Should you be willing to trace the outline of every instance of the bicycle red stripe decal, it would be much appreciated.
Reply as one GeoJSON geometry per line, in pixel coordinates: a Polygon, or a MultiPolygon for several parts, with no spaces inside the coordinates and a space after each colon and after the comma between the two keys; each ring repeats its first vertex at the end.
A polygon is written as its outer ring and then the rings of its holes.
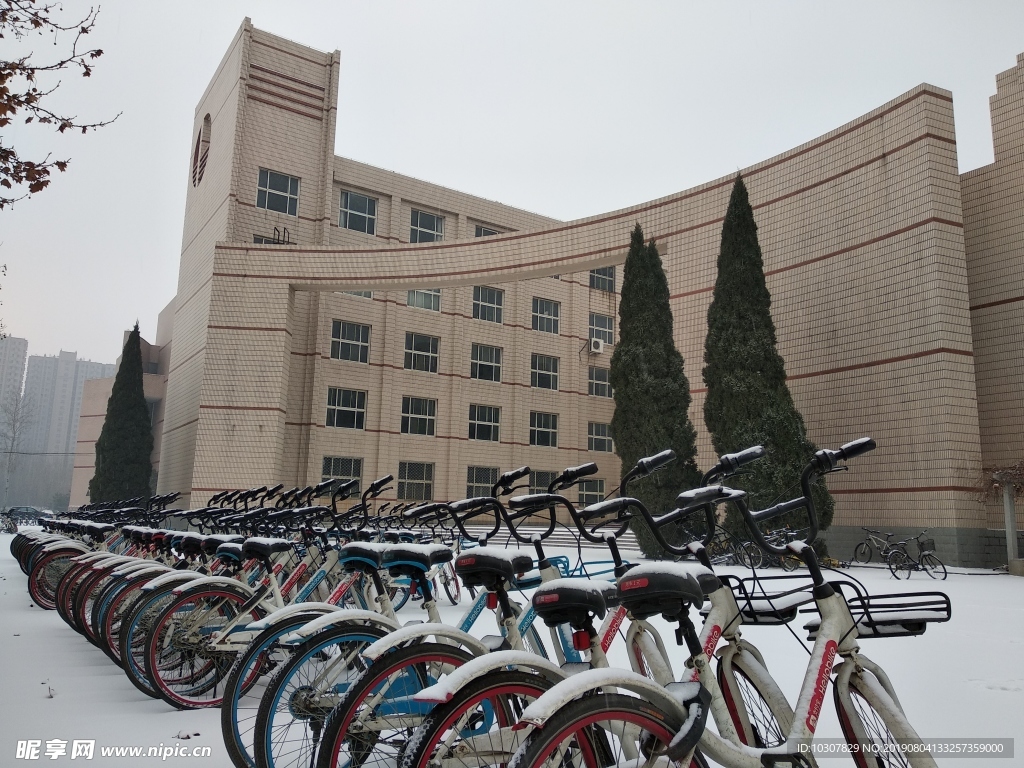
{"type": "Polygon", "coordinates": [[[830,678],[832,667],[834,663],[838,647],[835,641],[829,639],[825,647],[814,690],[810,703],[806,724],[811,733],[815,731],[821,709],[830,678]]]}

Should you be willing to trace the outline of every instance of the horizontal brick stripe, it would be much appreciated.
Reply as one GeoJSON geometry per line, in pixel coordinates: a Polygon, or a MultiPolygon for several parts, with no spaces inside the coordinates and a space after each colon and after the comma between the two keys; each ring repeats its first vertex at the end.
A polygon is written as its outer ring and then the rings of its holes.
{"type": "Polygon", "coordinates": [[[293,97],[287,96],[265,88],[251,84],[247,85],[249,90],[265,94],[280,99],[314,110],[320,109],[321,105],[317,104],[313,104],[293,97]]]}
{"type": "MultiPolygon", "coordinates": [[[[258,71],[286,80],[306,86],[325,93],[325,88],[319,85],[291,76],[280,73],[265,67],[250,63],[250,69],[258,71]]],[[[253,43],[283,53],[308,62],[322,66],[329,66],[326,62],[313,60],[292,52],[281,49],[260,41],[253,39],[253,43]]]]}
{"type": "Polygon", "coordinates": [[[972,312],[984,309],[1016,303],[1024,301],[1024,296],[1018,296],[1016,297],[989,302],[988,302],[972,306],[969,308],[972,312]]]}
{"type": "MultiPolygon", "coordinates": [[[[936,223],[962,228],[964,224],[937,217],[932,217],[862,242],[790,265],[770,270],[764,271],[765,277],[786,272],[823,261],[861,249],[908,232],[917,229],[936,223]]],[[[682,293],[670,295],[671,300],[714,291],[714,286],[712,285],[682,293]]]]}
{"type": "Polygon", "coordinates": [[[312,114],[265,99],[250,95],[246,96],[249,100],[257,102],[290,112],[319,121],[323,119],[322,115],[312,114]]]}
{"type": "Polygon", "coordinates": [[[838,367],[815,372],[792,375],[787,377],[787,381],[827,375],[880,366],[913,359],[942,354],[949,354],[973,357],[973,351],[942,347],[879,360],[838,367]]]}
{"type": "Polygon", "coordinates": [[[248,332],[252,331],[259,332],[282,332],[290,336],[293,334],[285,327],[261,327],[239,326],[208,324],[206,328],[214,330],[226,330],[248,332]]]}
{"type": "Polygon", "coordinates": [[[322,107],[324,96],[319,94],[312,94],[287,85],[282,84],[250,73],[249,78],[250,81],[255,81],[270,85],[277,89],[284,90],[310,98],[318,101],[317,108],[322,107]]]}
{"type": "Polygon", "coordinates": [[[265,406],[246,406],[224,405],[220,405],[200,404],[199,409],[216,410],[243,411],[278,412],[285,413],[287,412],[279,407],[265,406]]]}
{"type": "Polygon", "coordinates": [[[163,434],[166,435],[177,430],[198,422],[200,420],[197,418],[191,420],[170,428],[165,430],[164,430],[163,434]]]}

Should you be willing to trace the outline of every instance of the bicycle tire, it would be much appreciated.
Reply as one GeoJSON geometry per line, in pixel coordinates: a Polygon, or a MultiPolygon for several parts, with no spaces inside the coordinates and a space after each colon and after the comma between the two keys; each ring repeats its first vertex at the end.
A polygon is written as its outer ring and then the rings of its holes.
{"type": "Polygon", "coordinates": [[[36,605],[46,610],[52,610],[56,608],[56,591],[61,579],[69,568],[73,566],[72,558],[84,553],[77,549],[59,549],[47,553],[33,564],[28,584],[30,595],[36,605]]]}
{"type": "Polygon", "coordinates": [[[934,579],[941,580],[945,580],[947,576],[947,571],[945,565],[934,555],[930,553],[926,553],[921,556],[921,567],[928,575],[934,579]]]}
{"type": "Polygon", "coordinates": [[[401,719],[390,716],[388,724],[398,721],[394,736],[382,738],[385,729],[375,730],[377,714],[388,706],[387,691],[380,695],[384,685],[393,687],[406,698],[417,689],[423,688],[435,682],[435,670],[460,667],[474,657],[469,652],[455,646],[439,643],[421,643],[393,651],[378,659],[355,680],[325,722],[316,768],[344,768],[349,765],[358,765],[362,768],[393,766],[405,745],[408,731],[420,725],[432,706],[422,715],[415,712],[401,714],[401,719]],[[371,705],[366,702],[377,695],[379,699],[371,705]]]}
{"type": "Polygon", "coordinates": [[[792,712],[776,712],[770,702],[770,698],[760,691],[755,681],[756,677],[747,669],[741,655],[736,653],[729,660],[728,664],[720,657],[716,673],[725,703],[742,742],[756,748],[769,748],[785,743],[792,721],[792,712]],[[744,720],[749,723],[750,729],[748,733],[744,720]],[[733,683],[726,679],[731,673],[733,683]]]}
{"type": "Polygon", "coordinates": [[[866,542],[860,542],[855,548],[853,554],[853,560],[858,563],[862,564],[866,564],[871,561],[873,554],[873,548],[866,542]]]}
{"type": "Polygon", "coordinates": [[[359,675],[351,675],[349,680],[340,683],[335,669],[329,689],[319,690],[309,684],[325,671],[330,662],[344,654],[352,660],[352,668],[346,667],[341,673],[346,676],[349,670],[361,673],[367,668],[358,655],[360,651],[385,635],[384,631],[374,626],[356,625],[340,625],[316,634],[296,649],[288,662],[275,672],[269,681],[258,708],[253,737],[255,763],[262,768],[307,768],[312,764],[322,740],[323,725],[336,703],[331,697],[345,693],[359,675]],[[332,659],[323,659],[326,653],[340,653],[332,659]]]}
{"type": "Polygon", "coordinates": [[[252,737],[255,730],[255,719],[265,686],[257,688],[260,678],[265,678],[279,668],[291,654],[291,649],[280,645],[277,641],[322,614],[310,612],[291,616],[260,632],[236,658],[227,675],[224,686],[224,703],[221,708],[221,720],[222,734],[229,759],[236,768],[255,768],[255,750],[252,737]],[[279,659],[270,658],[275,653],[279,659]]]}
{"type": "Polygon", "coordinates": [[[850,675],[847,686],[850,698],[850,707],[845,704],[838,686],[833,687],[833,697],[843,734],[849,746],[857,768],[934,768],[935,762],[926,751],[917,752],[915,759],[908,759],[911,752],[906,749],[906,740],[900,740],[894,734],[892,728],[895,718],[892,712],[876,708],[865,693],[866,686],[861,672],[850,675]],[[863,739],[857,733],[858,728],[864,735],[863,739]]]}
{"type": "MultiPolygon", "coordinates": [[[[545,723],[543,727],[531,730],[509,763],[509,768],[548,768],[571,765],[575,768],[604,768],[611,765],[635,764],[639,755],[646,757],[646,765],[662,754],[683,723],[668,713],[647,714],[654,711],[649,702],[645,705],[637,698],[621,694],[599,693],[569,702],[545,723]],[[556,760],[550,759],[557,750],[556,760]]],[[[656,761],[660,765],[680,765],[663,758],[656,761]]]]}
{"type": "MultiPolygon", "coordinates": [[[[217,692],[237,654],[228,650],[211,652],[204,639],[194,640],[191,635],[207,636],[235,618],[235,612],[250,599],[251,594],[240,586],[219,584],[188,589],[175,596],[155,620],[146,638],[145,673],[160,699],[179,709],[196,709],[222,706],[223,696],[217,692]],[[189,616],[198,610],[208,623],[198,630],[195,626],[188,627],[189,636],[182,634],[180,624],[189,622],[189,616]]],[[[262,619],[262,610],[255,606],[248,612],[251,620],[262,619]]]]}
{"type": "Polygon", "coordinates": [[[912,562],[908,554],[900,550],[893,550],[889,555],[887,559],[887,564],[890,571],[895,578],[900,579],[909,579],[911,574],[912,566],[912,562]]]}
{"type": "Polygon", "coordinates": [[[795,557],[788,555],[781,556],[781,567],[786,572],[791,572],[797,570],[800,566],[802,561],[795,557]]]}
{"type": "Polygon", "coordinates": [[[497,747],[490,728],[508,729],[518,721],[518,716],[530,702],[537,699],[555,684],[542,675],[516,671],[504,671],[490,674],[472,681],[458,690],[452,700],[434,708],[410,738],[398,762],[399,768],[426,768],[443,760],[445,765],[472,768],[506,764],[522,739],[526,730],[513,731],[513,746],[507,749],[499,731],[497,747]],[[482,755],[471,751],[477,743],[482,742],[486,733],[488,739],[482,755]]]}
{"type": "Polygon", "coordinates": [[[461,599],[461,586],[458,577],[450,561],[442,565],[440,579],[450,603],[454,606],[459,604],[461,599]]]}
{"type": "Polygon", "coordinates": [[[160,698],[155,688],[148,679],[145,672],[146,639],[153,622],[173,597],[172,592],[174,585],[168,585],[163,588],[142,593],[132,605],[126,609],[118,636],[119,654],[122,660],[122,668],[130,681],[138,690],[153,698],[160,698]]]}

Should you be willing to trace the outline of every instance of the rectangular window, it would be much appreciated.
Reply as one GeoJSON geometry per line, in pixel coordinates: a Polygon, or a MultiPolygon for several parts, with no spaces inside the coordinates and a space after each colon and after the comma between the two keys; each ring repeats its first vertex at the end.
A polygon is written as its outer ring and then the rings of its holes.
{"type": "Polygon", "coordinates": [[[323,456],[322,481],[333,479],[347,481],[353,479],[357,481],[353,493],[357,494],[361,492],[362,459],[358,458],[323,456]]]}
{"type": "Polygon", "coordinates": [[[469,466],[467,469],[467,483],[466,498],[472,498],[484,496],[488,497],[492,495],[493,486],[497,483],[499,475],[499,468],[474,466],[469,466]]]}
{"type": "Polygon", "coordinates": [[[408,501],[430,501],[433,497],[433,485],[434,465],[430,463],[408,462],[399,462],[398,494],[398,499],[408,501]]]}
{"type": "Polygon", "coordinates": [[[578,507],[580,508],[603,501],[605,492],[605,481],[602,479],[591,479],[581,481],[578,486],[578,507]]]}
{"type": "Polygon", "coordinates": [[[332,325],[332,336],[330,357],[336,359],[367,363],[369,346],[370,326],[335,320],[332,325]]]}
{"type": "Polygon", "coordinates": [[[590,366],[588,374],[588,394],[601,397],[613,397],[613,392],[610,383],[610,370],[605,368],[590,366]]]}
{"type": "Polygon", "coordinates": [[[488,381],[501,382],[502,348],[473,343],[471,349],[471,378],[488,381]]]}
{"type": "Polygon", "coordinates": [[[542,299],[537,297],[533,297],[532,302],[532,329],[555,334],[559,334],[559,317],[560,305],[558,302],[542,299]]]}
{"type": "Polygon", "coordinates": [[[418,243],[439,241],[443,239],[444,217],[412,209],[411,215],[410,243],[418,243]]]}
{"type": "Polygon", "coordinates": [[[366,233],[371,235],[375,234],[375,227],[377,207],[377,200],[358,193],[343,191],[341,195],[339,227],[366,233]]]}
{"type": "Polygon", "coordinates": [[[615,266],[601,268],[590,270],[590,288],[608,292],[615,292],[615,266]]]}
{"type": "Polygon", "coordinates": [[[365,425],[366,397],[366,392],[329,387],[326,426],[353,429],[364,429],[365,425]]]}
{"type": "Polygon", "coordinates": [[[557,477],[558,473],[553,471],[531,471],[529,477],[529,491],[531,494],[542,493],[547,493],[550,485],[557,477]]]}
{"type": "Polygon", "coordinates": [[[408,290],[407,301],[408,306],[426,309],[433,311],[440,311],[441,289],[408,290]]]}
{"type": "Polygon", "coordinates": [[[559,358],[542,355],[533,353],[531,357],[531,387],[558,390],[558,378],[559,358]]]}
{"type": "Polygon", "coordinates": [[[477,440],[499,442],[500,407],[471,404],[469,408],[469,432],[468,436],[470,440],[477,440]]]}
{"type": "Polygon", "coordinates": [[[406,369],[437,373],[438,367],[438,358],[439,338],[430,336],[406,332],[404,365],[406,369]]]}
{"type": "Polygon", "coordinates": [[[258,189],[256,207],[287,214],[293,216],[297,216],[297,203],[299,191],[299,180],[300,179],[260,168],[258,176],[258,189]]]}
{"type": "Polygon", "coordinates": [[[611,433],[611,427],[609,424],[590,422],[588,424],[588,450],[599,452],[614,452],[614,448],[611,433]]]}
{"type": "Polygon", "coordinates": [[[350,295],[365,298],[372,298],[373,294],[372,291],[345,291],[341,293],[346,295],[350,295]]]}
{"type": "Polygon", "coordinates": [[[614,345],[614,318],[611,316],[590,312],[589,315],[589,339],[601,339],[605,344],[614,345]]]}
{"type": "Polygon", "coordinates": [[[497,230],[478,224],[475,227],[475,237],[481,237],[495,235],[499,233],[497,230]]]}
{"type": "Polygon", "coordinates": [[[473,286],[473,318],[502,324],[502,315],[504,291],[484,286],[473,286]]]}
{"type": "Polygon", "coordinates": [[[530,412],[530,423],[529,444],[536,446],[557,447],[557,431],[558,415],[550,413],[530,412]]]}
{"type": "Polygon", "coordinates": [[[435,432],[437,400],[403,396],[402,403],[401,433],[434,436],[435,432]]]}

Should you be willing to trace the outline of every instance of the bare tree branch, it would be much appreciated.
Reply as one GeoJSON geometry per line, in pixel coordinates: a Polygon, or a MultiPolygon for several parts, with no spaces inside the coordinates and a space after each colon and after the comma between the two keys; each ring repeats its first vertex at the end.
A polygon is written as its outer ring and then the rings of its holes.
{"type": "MultiPolygon", "coordinates": [[[[52,125],[59,134],[74,129],[86,133],[109,124],[118,118],[121,113],[109,120],[82,123],[76,115],[65,115],[44,105],[44,101],[60,88],[62,80],[46,88],[38,84],[38,75],[77,69],[83,77],[91,76],[94,61],[104,54],[99,48],[84,50],[83,37],[93,31],[100,7],[91,8],[84,17],[72,23],[61,23],[56,16],[65,9],[58,3],[40,3],[35,0],[0,0],[0,40],[13,37],[15,41],[23,42],[32,35],[52,37],[54,46],[64,41],[66,53],[56,60],[42,63],[34,59],[34,52],[9,60],[0,60],[0,129],[7,128],[17,117],[27,124],[52,125]]],[[[71,159],[51,160],[49,153],[41,159],[25,159],[0,136],[0,188],[11,191],[10,196],[0,192],[0,210],[27,196],[40,192],[50,184],[51,170],[65,171],[71,159]]]]}

